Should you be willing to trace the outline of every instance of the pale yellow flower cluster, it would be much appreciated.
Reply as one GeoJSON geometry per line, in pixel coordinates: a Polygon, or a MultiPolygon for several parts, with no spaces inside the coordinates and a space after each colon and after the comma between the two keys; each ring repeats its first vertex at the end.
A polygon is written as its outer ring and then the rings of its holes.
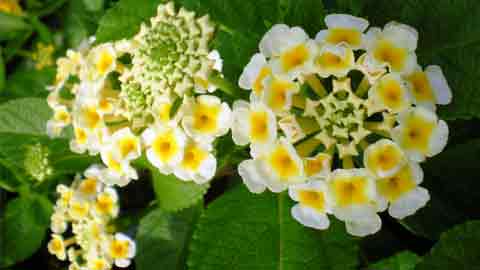
{"type": "Polygon", "coordinates": [[[344,14],[332,14],[325,17],[327,27],[311,39],[302,28],[276,24],[264,36],[259,45],[259,53],[255,54],[244,69],[239,81],[239,87],[251,91],[250,102],[236,101],[233,106],[232,136],[237,145],[250,145],[252,159],[243,161],[239,166],[239,172],[244,182],[251,192],[258,193],[268,189],[274,192],[288,191],[292,199],[298,202],[291,211],[294,218],[305,226],[321,229],[329,228],[329,214],[345,222],[347,231],[354,235],[363,236],[377,232],[381,226],[381,220],[377,213],[387,209],[391,216],[398,219],[411,215],[426,204],[430,198],[427,190],[419,186],[424,176],[419,163],[441,152],[447,143],[449,126],[435,114],[436,104],[448,104],[453,96],[440,67],[430,66],[423,68],[417,64],[416,53],[418,34],[414,28],[397,22],[389,22],[383,28],[371,27],[366,19],[344,14]]]}
{"type": "Polygon", "coordinates": [[[127,236],[121,233],[116,233],[110,224],[112,220],[118,216],[119,210],[119,199],[116,190],[103,184],[101,178],[104,177],[101,165],[93,165],[84,172],[83,177],[78,175],[70,187],[63,185],[58,185],[57,190],[59,197],[54,208],[54,212],[51,218],[51,239],[48,244],[48,251],[60,260],[70,260],[69,270],[109,270],[115,265],[119,267],[127,267],[136,253],[135,243],[127,236]]]}
{"type": "Polygon", "coordinates": [[[14,15],[22,15],[23,13],[23,11],[20,5],[18,0],[0,0],[0,12],[2,12],[14,15]]]}
{"type": "Polygon", "coordinates": [[[210,180],[216,172],[217,162],[213,152],[212,144],[216,138],[227,133],[231,125],[231,111],[227,103],[210,93],[217,88],[207,79],[213,74],[219,76],[222,66],[218,52],[208,50],[215,29],[207,16],[196,18],[194,13],[181,8],[178,12],[172,3],[159,5],[156,16],[150,19],[150,24],[143,24],[138,34],[131,39],[91,46],[87,44],[77,51],[68,51],[67,56],[58,60],[57,79],[47,100],[55,115],[47,124],[48,133],[52,136],[58,136],[64,127],[72,125],[75,133],[70,145],[73,151],[80,153],[100,154],[106,168],[103,173],[110,182],[105,184],[127,185],[131,179],[138,179],[137,171],[130,164],[144,153],[150,164],[164,174],[173,174],[183,180],[201,184],[210,180]]]}

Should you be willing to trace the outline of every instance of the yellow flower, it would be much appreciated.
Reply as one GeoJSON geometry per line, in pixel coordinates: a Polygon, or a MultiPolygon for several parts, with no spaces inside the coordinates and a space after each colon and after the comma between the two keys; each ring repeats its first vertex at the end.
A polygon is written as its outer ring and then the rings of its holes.
{"type": "Polygon", "coordinates": [[[23,11],[20,5],[18,0],[1,0],[0,3],[0,12],[3,12],[15,15],[22,15],[23,13],[23,11]]]}
{"type": "Polygon", "coordinates": [[[320,43],[324,43],[332,45],[345,45],[353,49],[358,49],[363,48],[364,44],[363,38],[364,34],[363,33],[367,28],[369,24],[367,20],[357,17],[346,14],[330,14],[325,17],[325,24],[327,25],[328,29],[320,31],[316,36],[315,40],[320,43]]]}
{"type": "Polygon", "coordinates": [[[54,65],[54,59],[53,55],[55,51],[55,47],[51,44],[46,45],[40,42],[36,44],[36,51],[32,53],[31,57],[32,59],[35,63],[35,67],[38,71],[46,67],[49,67],[54,65]]]}
{"type": "Polygon", "coordinates": [[[62,261],[66,259],[65,245],[62,235],[52,234],[52,238],[48,244],[48,250],[50,254],[55,255],[58,259],[62,261]]]}

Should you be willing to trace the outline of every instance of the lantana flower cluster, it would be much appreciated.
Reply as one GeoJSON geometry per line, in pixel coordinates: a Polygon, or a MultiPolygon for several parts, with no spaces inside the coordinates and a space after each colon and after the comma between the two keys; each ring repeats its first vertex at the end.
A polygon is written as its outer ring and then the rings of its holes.
{"type": "Polygon", "coordinates": [[[85,171],[83,176],[78,175],[70,187],[62,184],[57,186],[58,199],[54,208],[54,212],[51,218],[51,239],[48,244],[48,251],[60,260],[66,260],[70,262],[69,270],[109,270],[115,265],[119,267],[128,267],[136,252],[135,242],[126,235],[115,231],[112,222],[119,214],[119,197],[114,187],[103,185],[102,165],[93,165],[85,171]]]}
{"type": "Polygon", "coordinates": [[[420,185],[423,179],[423,172],[420,163],[442,151],[448,140],[448,126],[435,113],[437,104],[448,104],[451,100],[451,92],[440,67],[433,65],[422,68],[417,62],[416,53],[418,34],[413,27],[392,21],[382,28],[370,27],[368,20],[344,14],[330,14],[324,19],[328,29],[321,30],[312,40],[302,28],[278,24],[273,26],[260,41],[259,50],[250,60],[239,79],[239,87],[251,91],[250,101],[236,101],[233,105],[232,139],[239,145],[250,145],[251,159],[242,162],[237,169],[250,192],[261,193],[267,189],[273,192],[288,191],[291,198],[298,203],[291,209],[292,216],[303,225],[318,229],[329,228],[329,214],[345,222],[347,231],[352,235],[363,236],[377,232],[382,226],[378,213],[387,210],[392,217],[400,219],[413,214],[430,200],[428,191],[420,185]]]}
{"type": "Polygon", "coordinates": [[[67,56],[57,61],[58,71],[55,84],[47,101],[55,114],[46,126],[51,137],[59,135],[64,127],[73,125],[74,137],[70,145],[72,150],[79,153],[87,152],[93,155],[99,154],[107,168],[103,172],[112,184],[122,186],[139,177],[130,163],[145,154],[149,162],[163,174],[173,173],[180,179],[201,184],[207,182],[214,176],[217,164],[212,145],[216,138],[227,133],[231,125],[231,110],[228,105],[212,93],[217,88],[208,80],[212,76],[221,76],[222,61],[217,51],[209,50],[215,28],[207,16],[197,18],[194,13],[184,9],[176,10],[173,3],[159,5],[156,16],[147,24],[142,24],[140,31],[131,39],[95,45],[88,44],[77,51],[68,51],[67,56]]]}

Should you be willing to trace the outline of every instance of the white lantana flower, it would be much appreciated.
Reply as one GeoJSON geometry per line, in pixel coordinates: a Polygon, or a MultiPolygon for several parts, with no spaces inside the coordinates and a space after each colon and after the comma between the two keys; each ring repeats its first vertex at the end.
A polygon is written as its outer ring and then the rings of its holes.
{"type": "Polygon", "coordinates": [[[187,181],[193,180],[196,184],[203,184],[207,182],[213,178],[215,174],[216,170],[217,162],[214,156],[211,152],[211,145],[203,145],[192,140],[186,144],[184,149],[183,158],[179,165],[175,167],[174,172],[175,176],[182,180],[187,181]]]}
{"type": "Polygon", "coordinates": [[[390,140],[386,139],[381,139],[375,143],[368,146],[364,153],[364,166],[374,175],[381,178],[387,177],[391,176],[396,173],[406,164],[407,160],[401,148],[397,144],[390,140]]]}
{"type": "Polygon", "coordinates": [[[290,186],[288,191],[290,196],[294,201],[299,202],[291,209],[292,217],[305,226],[323,230],[328,228],[330,224],[327,214],[331,214],[331,198],[329,198],[327,185],[322,181],[314,181],[306,183],[290,186]]]}
{"type": "Polygon", "coordinates": [[[346,14],[330,14],[325,17],[325,23],[329,29],[322,30],[316,35],[315,40],[320,43],[324,43],[332,45],[345,45],[353,49],[360,49],[364,47],[364,35],[363,33],[367,28],[369,24],[368,21],[362,18],[346,14]]]}
{"type": "Polygon", "coordinates": [[[63,129],[65,127],[71,124],[71,116],[66,106],[61,105],[53,107],[54,113],[53,119],[48,120],[47,123],[47,134],[51,137],[58,137],[63,129]]]}
{"type": "Polygon", "coordinates": [[[108,187],[104,189],[104,191],[98,194],[95,202],[93,208],[96,214],[101,215],[103,215],[115,218],[118,214],[119,213],[118,200],[118,195],[114,188],[108,187]]]}
{"type": "Polygon", "coordinates": [[[103,162],[107,167],[104,172],[105,177],[107,184],[113,185],[117,185],[121,187],[126,185],[133,179],[138,179],[138,175],[135,169],[130,165],[129,160],[121,160],[117,158],[116,153],[112,147],[105,147],[101,153],[101,158],[103,162]]]}
{"type": "Polygon", "coordinates": [[[251,143],[252,151],[257,151],[256,148],[261,148],[266,145],[273,143],[277,137],[277,132],[276,119],[274,113],[266,106],[262,103],[256,102],[250,104],[246,101],[236,101],[233,105],[233,113],[232,136],[233,141],[238,145],[245,145],[251,143]]]}
{"type": "Polygon", "coordinates": [[[415,213],[419,209],[425,206],[430,198],[429,192],[424,188],[417,186],[423,181],[423,172],[421,168],[417,163],[411,162],[405,165],[395,174],[389,177],[377,179],[377,187],[378,193],[382,201],[381,204],[390,204],[388,211],[391,216],[398,219],[402,219],[415,213]]]}
{"type": "Polygon", "coordinates": [[[446,145],[448,138],[449,131],[448,126],[445,121],[439,119],[435,113],[427,109],[420,107],[415,107],[401,113],[398,118],[399,125],[391,132],[394,139],[412,161],[420,162],[424,161],[426,157],[431,157],[441,152],[446,145]]]}
{"type": "Polygon", "coordinates": [[[355,60],[353,50],[347,47],[343,46],[324,45],[319,51],[318,55],[316,55],[314,62],[316,72],[322,77],[328,77],[331,75],[341,78],[347,75],[349,71],[353,69],[355,65],[355,60]]]}
{"type": "Polygon", "coordinates": [[[57,234],[53,234],[51,235],[52,239],[49,241],[48,245],[48,249],[49,253],[55,255],[58,259],[62,261],[66,259],[66,253],[64,240],[62,236],[57,234]]]}
{"type": "Polygon", "coordinates": [[[417,65],[417,63],[415,51],[417,47],[418,37],[418,32],[410,26],[394,22],[390,22],[384,26],[383,30],[375,27],[369,29],[366,35],[367,43],[367,51],[368,53],[366,61],[371,65],[376,66],[385,66],[389,68],[391,72],[396,72],[406,74],[411,73],[417,65]]]}
{"type": "Polygon", "coordinates": [[[109,139],[108,139],[111,145],[107,146],[107,148],[111,148],[115,156],[118,160],[124,161],[128,161],[133,160],[141,156],[141,147],[140,138],[133,134],[130,128],[126,127],[119,130],[113,133],[109,139]]]}
{"type": "Polygon", "coordinates": [[[281,138],[267,147],[251,160],[246,160],[240,163],[238,170],[244,182],[252,193],[258,193],[263,192],[267,188],[274,192],[280,192],[286,189],[291,185],[301,183],[305,181],[304,173],[303,162],[296,152],[294,147],[284,138],[281,138]]]}
{"type": "Polygon", "coordinates": [[[108,256],[113,259],[116,266],[123,268],[127,267],[131,264],[131,259],[135,256],[136,250],[136,246],[134,242],[130,238],[124,234],[120,233],[116,233],[114,237],[111,239],[106,247],[108,256]]]}
{"type": "Polygon", "coordinates": [[[287,111],[291,108],[292,102],[292,96],[297,93],[298,93],[300,89],[296,83],[292,81],[290,81],[278,76],[269,76],[263,81],[264,85],[264,90],[261,101],[271,108],[271,110],[275,112],[275,114],[281,114],[287,111]]]}
{"type": "Polygon", "coordinates": [[[210,143],[217,137],[224,135],[228,132],[231,126],[232,116],[231,110],[227,103],[221,101],[218,97],[209,95],[201,95],[187,102],[185,110],[185,114],[182,121],[182,125],[186,133],[195,140],[204,143],[210,143]]]}
{"type": "Polygon", "coordinates": [[[257,96],[255,97],[260,97],[262,93],[264,88],[263,84],[263,80],[267,77],[272,73],[271,67],[268,65],[264,55],[260,53],[256,53],[258,54],[253,55],[249,62],[245,67],[239,79],[238,83],[241,89],[252,90],[252,95],[257,96]]]}
{"type": "Polygon", "coordinates": [[[177,127],[173,127],[157,125],[158,126],[151,127],[145,130],[142,135],[144,143],[147,148],[146,152],[147,158],[162,174],[170,174],[179,165],[183,158],[187,138],[181,129],[177,127]]]}
{"type": "Polygon", "coordinates": [[[313,59],[316,49],[315,42],[311,40],[302,28],[298,27],[292,27],[282,24],[275,25],[265,34],[260,43],[260,52],[265,56],[272,59],[272,68],[276,73],[281,74],[290,79],[296,79],[301,74],[307,72],[313,68],[313,59]]]}
{"type": "Polygon", "coordinates": [[[306,177],[310,180],[325,180],[331,171],[332,160],[332,156],[328,154],[324,153],[318,153],[316,156],[304,158],[304,166],[306,177]]]}
{"type": "Polygon", "coordinates": [[[376,212],[379,210],[376,202],[377,198],[375,180],[365,169],[336,169],[327,180],[329,191],[333,199],[334,205],[332,212],[339,219],[345,221],[347,230],[350,234],[358,236],[363,236],[374,233],[380,229],[381,225],[381,221],[376,212]]]}
{"type": "Polygon", "coordinates": [[[405,110],[411,106],[410,97],[410,92],[407,84],[398,74],[394,74],[390,73],[380,78],[372,87],[369,91],[369,102],[371,102],[369,110],[369,114],[379,111],[386,110],[393,113],[397,113],[401,112],[405,110]]]}
{"type": "Polygon", "coordinates": [[[451,90],[440,67],[436,65],[431,65],[426,67],[423,72],[419,65],[410,75],[409,73],[406,77],[407,81],[411,84],[412,97],[415,104],[429,108],[434,110],[436,104],[445,105],[450,103],[452,98],[451,90]]]}

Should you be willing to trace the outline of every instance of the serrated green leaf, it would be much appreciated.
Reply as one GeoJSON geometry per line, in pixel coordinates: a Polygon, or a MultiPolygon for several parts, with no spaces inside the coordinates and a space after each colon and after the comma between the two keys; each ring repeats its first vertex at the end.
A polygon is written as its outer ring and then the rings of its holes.
{"type": "Polygon", "coordinates": [[[163,0],[142,1],[132,0],[120,0],[114,7],[107,11],[100,21],[96,36],[97,42],[104,42],[118,40],[132,37],[140,28],[141,22],[146,21],[156,13],[156,9],[159,3],[164,2],[163,0]]]}
{"type": "Polygon", "coordinates": [[[142,219],[139,226],[136,238],[137,248],[138,254],[135,259],[136,269],[141,270],[149,270],[164,269],[175,270],[187,269],[186,260],[188,252],[188,245],[190,241],[194,226],[201,212],[202,205],[198,205],[191,208],[185,209],[176,213],[170,213],[158,208],[154,210],[142,219]]]}
{"type": "Polygon", "coordinates": [[[476,139],[466,143],[449,147],[442,153],[432,158],[422,165],[424,169],[425,174],[423,186],[427,188],[431,194],[432,199],[425,208],[420,209],[417,213],[405,219],[403,222],[408,228],[417,233],[433,239],[437,239],[440,234],[456,224],[462,223],[469,219],[480,218],[480,213],[478,210],[478,203],[480,199],[478,175],[478,160],[480,160],[480,140],[476,139]]]}
{"type": "Polygon", "coordinates": [[[0,133],[14,133],[19,134],[42,135],[46,135],[46,123],[51,116],[52,113],[45,99],[37,98],[22,98],[13,100],[0,104],[0,133]]]}
{"type": "Polygon", "coordinates": [[[210,204],[200,219],[194,234],[188,263],[191,270],[244,269],[248,270],[281,269],[285,270],[302,269],[356,269],[358,262],[357,254],[358,248],[355,240],[345,232],[344,225],[332,218],[332,223],[329,229],[324,231],[312,230],[301,225],[291,217],[290,209],[293,204],[285,193],[281,194],[264,193],[260,195],[251,194],[243,185],[239,185],[210,204]]]}
{"type": "Polygon", "coordinates": [[[189,182],[183,181],[177,178],[173,175],[165,175],[160,173],[156,168],[152,168],[152,177],[153,185],[157,200],[161,209],[168,211],[176,211],[190,207],[200,201],[208,189],[210,184],[199,185],[191,181],[189,182]]]}
{"type": "Polygon", "coordinates": [[[31,256],[41,245],[50,222],[50,217],[52,210],[52,204],[44,197],[33,194],[28,194],[12,200],[8,204],[0,222],[0,235],[2,250],[2,256],[0,256],[0,267],[8,267],[31,256]]]}
{"type": "Polygon", "coordinates": [[[22,68],[24,67],[16,69],[12,74],[10,74],[6,83],[5,89],[3,94],[10,99],[14,98],[33,97],[40,97],[45,98],[48,94],[47,86],[52,84],[56,73],[56,69],[52,67],[39,70],[28,68],[22,68]]]}
{"type": "Polygon", "coordinates": [[[478,248],[478,244],[480,241],[480,221],[471,221],[464,224],[459,225],[448,231],[442,234],[440,239],[431,250],[429,254],[424,257],[422,261],[417,265],[416,270],[449,270],[453,269],[458,270],[476,270],[480,269],[480,256],[478,248]]]}
{"type": "Polygon", "coordinates": [[[380,261],[374,264],[368,266],[367,270],[414,270],[416,265],[421,261],[420,257],[414,253],[409,251],[404,251],[388,258],[380,261]]]}

